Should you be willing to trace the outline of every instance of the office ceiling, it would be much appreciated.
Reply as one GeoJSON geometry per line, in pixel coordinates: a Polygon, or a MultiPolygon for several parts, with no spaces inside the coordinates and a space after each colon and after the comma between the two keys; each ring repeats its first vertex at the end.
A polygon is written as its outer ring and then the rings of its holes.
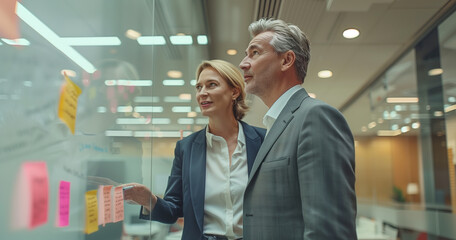
{"type": "MultiPolygon", "coordinates": [[[[135,92],[136,96],[154,96],[154,100],[135,103],[144,106],[162,106],[164,111],[156,113],[142,113],[142,117],[151,120],[142,125],[131,125],[117,127],[121,129],[151,130],[150,124],[154,118],[168,118],[170,123],[153,125],[152,130],[197,130],[204,126],[205,120],[198,111],[196,117],[188,117],[186,112],[172,112],[173,106],[190,106],[193,112],[198,105],[192,96],[191,101],[173,102],[164,102],[165,97],[178,97],[183,93],[194,94],[194,88],[189,82],[194,79],[195,67],[204,59],[223,59],[238,65],[244,56],[244,51],[250,40],[247,28],[252,21],[262,17],[275,17],[299,26],[308,36],[311,42],[311,59],[307,77],[303,86],[318,98],[338,108],[345,107],[390,64],[444,11],[455,4],[454,0],[250,0],[136,0],[132,1],[116,0],[47,0],[43,1],[23,0],[19,2],[51,29],[60,37],[88,37],[117,36],[123,44],[116,46],[73,46],[76,50],[98,69],[111,59],[134,67],[133,75],[121,76],[111,74],[110,78],[122,78],[153,79],[153,87],[142,87],[141,91],[135,92]],[[137,30],[144,36],[160,35],[165,37],[167,44],[158,46],[139,45],[137,41],[126,37],[125,32],[129,29],[137,30]],[[171,70],[182,71],[183,86],[164,86],[161,81],[169,78],[166,73],[171,70]],[[167,37],[179,34],[192,35],[192,45],[173,45],[167,37]],[[342,31],[348,28],[360,29],[360,37],[351,40],[343,38],[342,31]],[[322,79],[316,75],[322,70],[332,70],[332,78],[322,79]],[[198,44],[197,35],[207,35],[209,44],[198,44]],[[193,124],[178,123],[180,118],[194,118],[193,124]],[[233,56],[226,54],[227,49],[237,49],[237,54],[233,56]]],[[[86,74],[68,58],[62,57],[61,53],[27,24],[20,22],[22,36],[31,42],[30,49],[41,48],[37,50],[21,52],[23,63],[24,69],[41,67],[40,71],[54,72],[69,68],[75,69],[78,74],[75,78],[82,86],[87,79],[93,82],[100,78],[99,74],[86,74]]],[[[262,117],[266,111],[265,105],[255,96],[247,96],[251,103],[251,110],[244,119],[248,122],[262,127],[262,117]]],[[[61,78],[54,78],[55,84],[61,84],[61,78]]],[[[11,51],[3,44],[1,51],[11,51]]],[[[86,104],[83,100],[80,105],[83,111],[86,104]]],[[[122,114],[122,118],[133,117],[127,114],[122,114]]],[[[365,124],[363,118],[357,124],[365,124]]],[[[354,129],[355,134],[360,130],[354,129]]]]}

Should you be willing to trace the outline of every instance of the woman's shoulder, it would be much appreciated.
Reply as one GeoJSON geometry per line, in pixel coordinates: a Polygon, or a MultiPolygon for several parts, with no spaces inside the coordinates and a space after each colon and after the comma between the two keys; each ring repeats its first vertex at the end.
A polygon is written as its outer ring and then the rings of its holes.
{"type": "Polygon", "coordinates": [[[263,139],[266,133],[266,129],[250,125],[248,123],[241,121],[242,124],[244,129],[244,133],[247,135],[252,135],[259,134],[263,139]]]}
{"type": "Polygon", "coordinates": [[[191,143],[195,141],[202,140],[200,139],[205,140],[205,134],[206,128],[204,128],[191,134],[178,141],[178,145],[179,144],[185,145],[191,143]]]}

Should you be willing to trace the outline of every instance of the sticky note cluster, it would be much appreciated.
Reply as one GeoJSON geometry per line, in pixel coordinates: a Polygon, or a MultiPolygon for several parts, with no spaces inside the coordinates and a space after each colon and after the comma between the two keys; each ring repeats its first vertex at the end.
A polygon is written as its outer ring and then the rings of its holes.
{"type": "Polygon", "coordinates": [[[108,223],[118,222],[124,220],[123,189],[122,187],[114,187],[111,185],[100,185],[97,190],[93,190],[86,192],[86,219],[85,232],[88,234],[98,231],[98,226],[100,225],[104,226],[108,223]]]}

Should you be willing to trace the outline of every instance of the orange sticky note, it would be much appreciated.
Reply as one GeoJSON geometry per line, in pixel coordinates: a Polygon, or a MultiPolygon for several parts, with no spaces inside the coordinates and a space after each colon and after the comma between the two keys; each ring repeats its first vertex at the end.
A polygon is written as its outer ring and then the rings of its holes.
{"type": "Polygon", "coordinates": [[[49,201],[48,196],[48,175],[47,171],[46,162],[25,162],[22,166],[25,176],[27,184],[29,188],[30,195],[29,207],[30,205],[30,217],[28,227],[30,229],[32,229],[47,222],[48,216],[48,205],[49,201]]]}
{"type": "Polygon", "coordinates": [[[85,196],[86,204],[86,218],[85,233],[88,234],[98,231],[98,219],[97,194],[97,190],[92,190],[87,192],[86,192],[85,196]]]}
{"type": "Polygon", "coordinates": [[[57,226],[61,227],[68,226],[69,224],[69,220],[70,200],[70,182],[64,181],[60,181],[59,188],[58,209],[58,222],[57,226]]]}
{"type": "Polygon", "coordinates": [[[103,195],[104,205],[103,203],[104,209],[104,224],[113,222],[112,221],[112,205],[111,190],[113,186],[109,185],[110,186],[103,186],[103,195]]]}
{"type": "Polygon", "coordinates": [[[123,187],[119,186],[121,187],[116,187],[114,190],[114,222],[122,221],[124,218],[124,211],[123,192],[123,187]]]}
{"type": "Polygon", "coordinates": [[[77,85],[68,78],[65,73],[64,79],[65,77],[65,83],[62,88],[58,110],[58,115],[61,120],[68,126],[74,135],[76,119],[77,102],[78,98],[82,91],[77,85]]]}

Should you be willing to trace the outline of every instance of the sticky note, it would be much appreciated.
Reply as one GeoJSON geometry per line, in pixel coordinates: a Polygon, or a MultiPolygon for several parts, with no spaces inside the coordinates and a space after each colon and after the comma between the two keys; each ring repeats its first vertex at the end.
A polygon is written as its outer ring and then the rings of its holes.
{"type": "Polygon", "coordinates": [[[121,187],[116,187],[114,190],[114,222],[122,221],[124,218],[124,211],[123,192],[123,187],[119,186],[121,187]]]}
{"type": "Polygon", "coordinates": [[[78,98],[82,91],[77,85],[68,78],[65,73],[65,83],[62,88],[58,110],[58,115],[61,120],[67,125],[74,135],[76,119],[77,102],[78,98]]]}
{"type": "Polygon", "coordinates": [[[20,37],[19,30],[18,17],[16,14],[16,9],[17,1],[15,0],[1,0],[0,3],[0,37],[10,39],[16,39],[20,37]]]}
{"type": "Polygon", "coordinates": [[[70,182],[64,181],[60,181],[59,187],[58,200],[58,222],[57,226],[62,227],[67,226],[69,225],[69,221],[70,201],[70,182]]]}
{"type": "Polygon", "coordinates": [[[103,186],[103,195],[104,205],[103,203],[104,209],[104,224],[113,222],[112,221],[112,204],[111,191],[113,186],[109,185],[110,186],[103,186]]]}
{"type": "Polygon", "coordinates": [[[48,205],[49,201],[48,194],[48,174],[46,164],[46,162],[39,161],[41,162],[27,162],[22,165],[23,170],[26,180],[28,188],[30,199],[29,204],[30,210],[28,228],[32,229],[43,224],[47,222],[48,218],[48,205]]]}
{"type": "Polygon", "coordinates": [[[104,219],[104,204],[103,185],[99,185],[97,193],[98,205],[98,225],[102,225],[105,226],[104,219]]]}
{"type": "Polygon", "coordinates": [[[85,233],[88,234],[98,231],[98,217],[97,194],[97,190],[92,190],[87,192],[86,192],[85,196],[86,206],[86,218],[85,233]]]}

